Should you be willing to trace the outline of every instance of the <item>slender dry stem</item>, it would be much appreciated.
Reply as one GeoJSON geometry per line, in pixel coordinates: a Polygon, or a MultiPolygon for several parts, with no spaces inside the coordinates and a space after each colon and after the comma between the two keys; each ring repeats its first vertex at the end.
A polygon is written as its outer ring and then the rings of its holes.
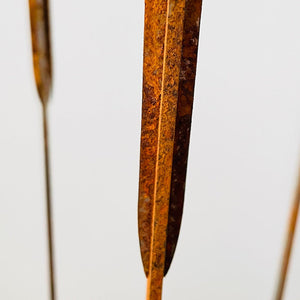
{"type": "Polygon", "coordinates": [[[47,218],[48,240],[48,245],[49,267],[50,291],[51,300],[55,300],[55,284],[54,261],[54,255],[53,236],[52,213],[51,191],[50,174],[50,162],[49,155],[48,136],[48,132],[47,109],[47,104],[43,103],[43,121],[44,143],[44,149],[45,169],[46,191],[46,200],[47,218]]]}
{"type": "Polygon", "coordinates": [[[300,203],[300,175],[299,173],[298,185],[294,201],[292,205],[290,218],[286,241],[285,246],[285,248],[282,260],[281,268],[278,281],[276,293],[274,300],[282,300],[283,298],[284,290],[287,276],[290,259],[292,251],[294,238],[296,229],[297,222],[300,203]]]}

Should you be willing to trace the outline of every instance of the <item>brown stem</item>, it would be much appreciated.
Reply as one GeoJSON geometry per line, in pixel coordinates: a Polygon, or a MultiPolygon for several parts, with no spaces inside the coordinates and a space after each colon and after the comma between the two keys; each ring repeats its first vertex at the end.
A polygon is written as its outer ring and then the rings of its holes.
{"type": "Polygon", "coordinates": [[[50,294],[51,300],[55,300],[55,285],[54,262],[54,251],[53,242],[52,209],[51,195],[50,174],[49,149],[48,144],[48,134],[47,111],[47,104],[43,102],[43,120],[44,142],[44,149],[45,169],[46,191],[46,195],[47,217],[48,243],[49,266],[50,288],[50,294]]]}
{"type": "Polygon", "coordinates": [[[292,251],[294,238],[297,222],[300,203],[300,174],[299,176],[299,180],[297,189],[294,201],[291,212],[288,230],[287,236],[284,253],[281,266],[275,299],[276,300],[281,300],[283,297],[286,280],[289,264],[292,251]]]}

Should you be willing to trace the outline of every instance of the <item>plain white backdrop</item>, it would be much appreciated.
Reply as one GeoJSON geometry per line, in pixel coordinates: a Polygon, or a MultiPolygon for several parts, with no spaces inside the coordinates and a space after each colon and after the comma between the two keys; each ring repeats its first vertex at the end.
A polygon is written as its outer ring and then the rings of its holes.
{"type": "MultiPolygon", "coordinates": [[[[184,214],[181,233],[173,263],[164,285],[164,300],[271,300],[274,292],[289,212],[295,188],[300,151],[300,2],[296,0],[283,1],[279,0],[212,0],[203,2],[198,67],[184,214]]],[[[49,108],[55,232],[55,246],[58,300],[89,300],[144,299],[146,284],[140,257],[137,229],[137,204],[141,102],[144,1],[140,0],[122,1],[64,1],[52,0],[51,6],[54,71],[54,90],[49,108]]],[[[31,60],[28,1],[13,0],[0,2],[0,202],[0,300],[48,300],[47,256],[41,109],[35,88],[31,60]]],[[[300,299],[300,233],[298,229],[289,275],[285,300],[300,299]]]]}

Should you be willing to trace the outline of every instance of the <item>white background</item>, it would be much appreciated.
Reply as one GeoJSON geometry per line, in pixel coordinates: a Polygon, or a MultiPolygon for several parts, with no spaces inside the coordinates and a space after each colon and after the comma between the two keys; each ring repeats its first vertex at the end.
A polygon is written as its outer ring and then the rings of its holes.
{"type": "MultiPolygon", "coordinates": [[[[209,0],[203,2],[198,68],[184,215],[181,233],[175,258],[164,285],[164,300],[271,300],[274,293],[288,217],[296,183],[300,145],[300,2],[296,0],[283,1],[279,0],[209,0]]],[[[54,69],[54,88],[50,106],[50,126],[58,300],[89,300],[144,299],[146,283],[139,252],[137,229],[137,201],[141,100],[144,0],[120,1],[64,1],[52,0],[51,4],[54,69]]],[[[12,0],[0,2],[0,229],[0,300],[48,300],[47,255],[41,117],[41,108],[35,89],[31,60],[28,5],[27,1],[12,0]]],[[[298,230],[288,281],[285,300],[300,299],[300,234],[298,230]]]]}

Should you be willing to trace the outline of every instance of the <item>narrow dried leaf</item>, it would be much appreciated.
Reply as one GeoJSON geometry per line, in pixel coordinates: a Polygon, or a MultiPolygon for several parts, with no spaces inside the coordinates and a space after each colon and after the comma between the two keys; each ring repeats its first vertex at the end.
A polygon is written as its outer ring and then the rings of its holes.
{"type": "Polygon", "coordinates": [[[139,202],[138,210],[139,214],[139,232],[141,253],[145,272],[148,279],[147,299],[161,299],[162,279],[170,266],[176,246],[181,222],[183,204],[192,110],[197,56],[199,30],[201,7],[201,0],[146,0],[145,11],[144,46],[143,98],[140,167],[139,202]]]}

